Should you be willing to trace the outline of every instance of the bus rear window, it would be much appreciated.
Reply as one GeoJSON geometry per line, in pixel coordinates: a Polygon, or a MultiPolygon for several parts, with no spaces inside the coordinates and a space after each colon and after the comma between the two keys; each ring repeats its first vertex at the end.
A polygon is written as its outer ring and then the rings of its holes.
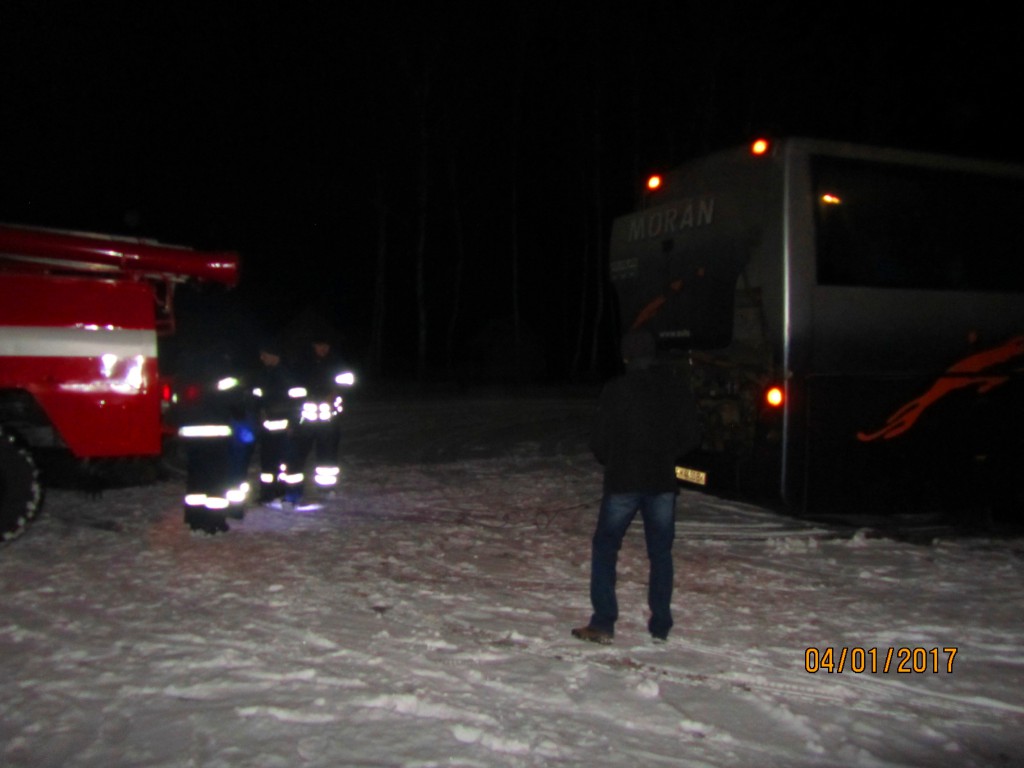
{"type": "Polygon", "coordinates": [[[826,285],[938,290],[1024,292],[1024,179],[819,156],[812,158],[815,199],[818,284],[826,285]]]}

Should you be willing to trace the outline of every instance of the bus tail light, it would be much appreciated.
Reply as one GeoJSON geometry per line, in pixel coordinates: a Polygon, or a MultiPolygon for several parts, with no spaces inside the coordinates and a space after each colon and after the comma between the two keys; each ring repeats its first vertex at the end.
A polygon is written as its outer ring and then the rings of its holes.
{"type": "Polygon", "coordinates": [[[785,397],[783,389],[779,386],[772,386],[767,389],[765,393],[764,401],[766,405],[773,409],[781,408],[785,401],[785,397]]]}

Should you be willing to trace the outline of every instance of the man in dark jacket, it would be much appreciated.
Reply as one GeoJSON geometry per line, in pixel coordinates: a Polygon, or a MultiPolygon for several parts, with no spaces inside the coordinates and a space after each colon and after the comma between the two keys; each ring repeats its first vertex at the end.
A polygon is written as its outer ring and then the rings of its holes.
{"type": "Polygon", "coordinates": [[[617,558],[625,533],[638,511],[642,517],[650,567],[648,601],[651,613],[647,628],[656,641],[664,641],[673,623],[670,606],[674,574],[672,552],[675,530],[675,502],[678,489],[675,474],[676,461],[698,444],[697,409],[686,378],[654,365],[655,341],[649,333],[633,331],[625,336],[622,349],[627,373],[609,382],[602,391],[591,447],[598,461],[604,465],[603,496],[592,544],[590,595],[594,612],[588,625],[572,630],[574,636],[591,642],[610,643],[619,611],[615,591],[617,558]]]}
{"type": "Polygon", "coordinates": [[[305,394],[282,361],[282,352],[278,341],[267,339],[261,344],[259,351],[260,365],[253,378],[252,396],[258,430],[258,437],[260,460],[260,484],[259,503],[271,503],[284,496],[287,489],[297,482],[287,463],[290,451],[290,443],[295,427],[298,405],[305,394]]]}
{"type": "Polygon", "coordinates": [[[247,472],[255,438],[253,425],[247,417],[245,392],[240,380],[240,369],[229,349],[214,344],[187,357],[177,376],[178,391],[172,418],[176,423],[186,459],[186,491],[184,499],[185,521],[192,529],[215,533],[228,530],[227,517],[242,519],[249,489],[247,472]]]}
{"type": "Polygon", "coordinates": [[[301,385],[306,390],[294,436],[290,466],[299,481],[290,488],[286,499],[297,504],[304,493],[304,468],[310,452],[314,454],[313,480],[315,485],[325,493],[332,493],[339,481],[340,471],[338,456],[341,435],[340,418],[344,407],[342,394],[355,383],[355,375],[332,350],[332,333],[322,329],[315,334],[306,352],[296,363],[296,372],[301,385]]]}

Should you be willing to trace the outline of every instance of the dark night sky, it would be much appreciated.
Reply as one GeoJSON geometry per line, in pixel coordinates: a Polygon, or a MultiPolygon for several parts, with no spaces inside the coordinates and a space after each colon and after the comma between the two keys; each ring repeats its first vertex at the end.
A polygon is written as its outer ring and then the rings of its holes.
{"type": "Polygon", "coordinates": [[[641,174],[764,133],[811,136],[1020,161],[1015,102],[1024,49],[1018,26],[998,11],[945,14],[931,4],[705,3],[635,0],[629,3],[563,2],[540,11],[503,3],[441,4],[430,13],[382,3],[258,5],[259,12],[210,3],[201,11],[143,3],[110,4],[5,2],[0,6],[0,221],[133,234],[198,247],[238,249],[244,258],[244,276],[233,302],[246,306],[262,329],[288,322],[305,306],[321,306],[336,322],[353,357],[366,355],[379,230],[374,198],[380,180],[387,213],[388,281],[385,372],[408,374],[416,347],[414,260],[420,160],[425,154],[428,175],[426,257],[430,361],[440,369],[454,293],[456,212],[462,217],[466,262],[457,333],[459,360],[481,362],[479,348],[508,348],[492,327],[512,317],[512,242],[519,244],[521,319],[543,353],[549,378],[567,376],[583,318],[590,323],[597,274],[593,260],[614,216],[629,210],[641,174]]]}

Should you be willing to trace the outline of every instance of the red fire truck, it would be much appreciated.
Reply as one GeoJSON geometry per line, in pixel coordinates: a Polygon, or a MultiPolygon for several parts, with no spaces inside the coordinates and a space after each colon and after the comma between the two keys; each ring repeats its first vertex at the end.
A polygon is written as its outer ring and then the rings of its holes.
{"type": "Polygon", "coordinates": [[[16,226],[0,225],[0,536],[5,540],[19,535],[38,510],[42,499],[37,456],[56,451],[93,466],[160,455],[162,440],[162,389],[157,363],[157,334],[172,333],[174,285],[189,280],[212,281],[231,286],[238,282],[239,258],[235,252],[202,252],[148,240],[16,226]]]}

